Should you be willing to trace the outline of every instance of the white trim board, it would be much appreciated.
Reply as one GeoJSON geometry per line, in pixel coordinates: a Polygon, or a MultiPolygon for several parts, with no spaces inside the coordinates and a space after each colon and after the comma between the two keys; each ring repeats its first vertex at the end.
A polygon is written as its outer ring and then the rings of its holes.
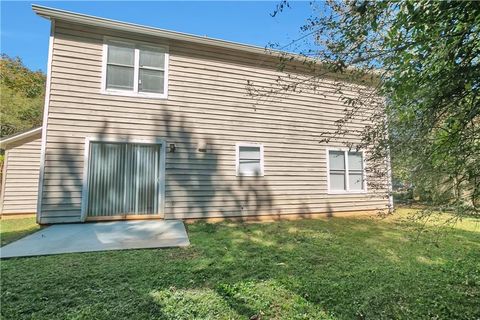
{"type": "Polygon", "coordinates": [[[51,81],[52,66],[53,52],[54,41],[55,25],[55,20],[51,20],[51,24],[49,42],[48,62],[47,67],[47,74],[46,85],[45,98],[42,130],[41,149],[40,158],[39,179],[37,201],[37,214],[36,219],[37,223],[41,224],[42,212],[42,206],[44,175],[45,161],[47,134],[48,122],[51,81]]]}
{"type": "Polygon", "coordinates": [[[0,195],[0,215],[2,215],[3,214],[4,200],[5,193],[6,179],[8,163],[9,154],[9,150],[6,150],[4,156],[4,161],[2,171],[2,177],[0,195]]]}
{"type": "Polygon", "coordinates": [[[2,140],[0,140],[0,148],[4,149],[8,148],[8,144],[30,137],[42,132],[42,127],[38,127],[27,131],[12,135],[7,137],[2,140]]]}

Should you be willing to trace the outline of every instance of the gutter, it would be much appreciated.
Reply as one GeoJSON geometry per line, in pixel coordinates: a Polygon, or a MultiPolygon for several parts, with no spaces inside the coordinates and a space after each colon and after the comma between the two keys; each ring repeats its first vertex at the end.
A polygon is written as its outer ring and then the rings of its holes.
{"type": "MultiPolygon", "coordinates": [[[[91,26],[116,30],[126,32],[141,34],[168,39],[193,43],[233,50],[246,52],[255,54],[281,57],[295,60],[299,62],[309,62],[314,64],[325,65],[325,63],[319,60],[299,54],[256,46],[218,39],[199,36],[191,34],[173,31],[131,23],[88,15],[34,4],[32,4],[32,10],[38,15],[50,20],[61,20],[91,26]]],[[[380,70],[377,71],[373,70],[367,73],[377,79],[381,74],[380,70]]],[[[346,67],[347,74],[360,70],[355,67],[346,67]]]]}
{"type": "Polygon", "coordinates": [[[266,48],[234,42],[212,38],[203,37],[195,35],[146,26],[142,25],[104,18],[58,9],[32,4],[32,10],[38,15],[47,19],[53,20],[57,19],[93,26],[112,29],[126,32],[130,32],[165,38],[174,40],[190,42],[242,51],[259,54],[264,54],[268,52],[283,55],[291,55],[304,59],[307,57],[291,53],[275,50],[271,50],[266,48]]]}
{"type": "Polygon", "coordinates": [[[6,149],[7,144],[21,140],[42,132],[42,127],[38,127],[27,131],[8,136],[1,140],[0,141],[0,148],[4,149],[5,147],[6,149]]]}

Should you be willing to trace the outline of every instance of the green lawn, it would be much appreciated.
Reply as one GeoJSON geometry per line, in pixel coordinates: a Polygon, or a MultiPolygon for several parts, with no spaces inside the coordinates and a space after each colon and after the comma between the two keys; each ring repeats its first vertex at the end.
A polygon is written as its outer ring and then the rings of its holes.
{"type": "Polygon", "coordinates": [[[30,233],[39,229],[40,228],[35,222],[35,217],[27,217],[29,218],[4,219],[0,220],[0,238],[2,246],[13,241],[17,240],[30,233]]]}
{"type": "Polygon", "coordinates": [[[307,220],[258,224],[224,223],[216,224],[198,223],[187,226],[192,245],[188,248],[172,249],[118,251],[13,259],[1,261],[1,316],[5,319],[250,319],[340,319],[480,319],[480,231],[478,222],[466,219],[454,228],[446,228],[441,231],[429,227],[417,241],[411,224],[396,218],[341,218],[326,220],[307,220]]]}

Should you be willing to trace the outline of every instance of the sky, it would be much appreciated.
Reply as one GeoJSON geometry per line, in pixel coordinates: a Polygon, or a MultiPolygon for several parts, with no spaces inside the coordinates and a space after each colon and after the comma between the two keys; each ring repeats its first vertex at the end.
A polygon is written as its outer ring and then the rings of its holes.
{"type": "Polygon", "coordinates": [[[26,66],[33,70],[40,69],[45,72],[47,64],[50,22],[36,15],[31,8],[32,3],[65,10],[154,27],[265,47],[270,43],[286,44],[302,35],[300,28],[312,13],[312,7],[309,2],[291,1],[290,6],[282,13],[274,17],[270,15],[275,9],[279,1],[271,1],[255,2],[251,1],[229,2],[214,1],[210,2],[198,1],[191,2],[131,1],[72,1],[68,2],[46,1],[31,2],[2,0],[0,4],[1,8],[1,30],[0,51],[13,57],[17,56],[21,58],[26,66]]]}

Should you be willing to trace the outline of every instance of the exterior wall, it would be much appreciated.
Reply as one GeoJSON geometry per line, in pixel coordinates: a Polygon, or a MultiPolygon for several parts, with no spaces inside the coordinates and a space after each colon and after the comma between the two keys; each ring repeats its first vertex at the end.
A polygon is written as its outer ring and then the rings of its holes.
{"type": "MultiPolygon", "coordinates": [[[[41,223],[72,222],[80,221],[85,137],[123,138],[128,139],[157,138],[176,144],[175,152],[166,154],[166,193],[165,218],[182,218],[221,217],[248,215],[312,213],[383,209],[388,200],[372,193],[365,194],[327,195],[326,145],[319,144],[319,128],[335,130],[334,121],[340,118],[345,107],[339,100],[331,80],[325,80],[322,85],[329,93],[324,95],[311,92],[285,93],[280,97],[258,101],[247,94],[247,80],[271,88],[281,72],[275,70],[275,61],[264,55],[257,55],[177,41],[171,41],[56,21],[55,27],[44,168],[41,223]],[[166,100],[140,98],[101,94],[102,48],[104,35],[168,45],[170,54],[169,73],[169,94],[166,100]],[[265,177],[236,177],[235,146],[236,142],[251,142],[264,144],[265,177]],[[198,146],[207,143],[207,152],[198,152],[198,146]]],[[[348,138],[354,141],[359,138],[352,133],[348,138]]],[[[365,123],[357,123],[354,127],[361,128],[365,123]]]]}
{"type": "Polygon", "coordinates": [[[2,192],[1,211],[2,215],[14,214],[37,213],[37,203],[38,187],[41,143],[41,134],[39,134],[11,144],[6,147],[5,156],[4,178],[2,192]]]}

